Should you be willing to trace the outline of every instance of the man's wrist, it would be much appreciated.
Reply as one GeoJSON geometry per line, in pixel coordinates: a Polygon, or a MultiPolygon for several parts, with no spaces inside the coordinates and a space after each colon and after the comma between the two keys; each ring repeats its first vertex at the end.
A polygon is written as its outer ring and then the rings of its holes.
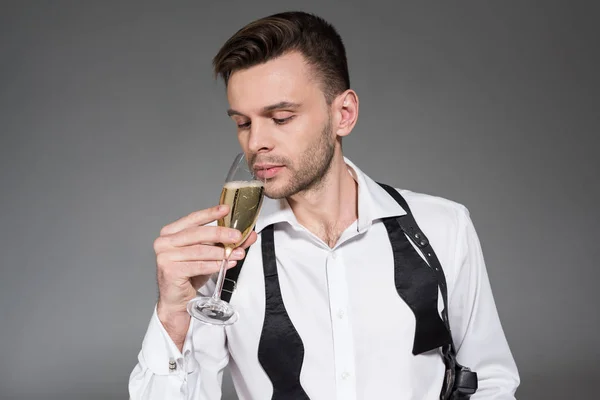
{"type": "Polygon", "coordinates": [[[174,343],[181,352],[185,341],[191,318],[187,311],[177,310],[173,310],[163,306],[159,303],[157,306],[157,315],[159,320],[174,343]]]}

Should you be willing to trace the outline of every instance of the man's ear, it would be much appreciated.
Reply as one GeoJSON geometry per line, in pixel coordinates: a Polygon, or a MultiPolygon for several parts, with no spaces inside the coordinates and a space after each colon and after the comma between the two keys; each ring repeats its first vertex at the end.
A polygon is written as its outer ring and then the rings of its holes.
{"type": "Polygon", "coordinates": [[[358,97],[355,91],[348,89],[334,99],[332,106],[334,115],[334,120],[333,118],[334,125],[333,129],[337,136],[343,137],[349,135],[357,122],[359,109],[359,102],[358,97]]]}

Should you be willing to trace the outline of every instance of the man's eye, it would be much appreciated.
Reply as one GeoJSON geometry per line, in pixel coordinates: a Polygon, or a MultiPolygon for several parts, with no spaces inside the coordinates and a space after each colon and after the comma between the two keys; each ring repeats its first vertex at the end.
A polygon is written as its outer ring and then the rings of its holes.
{"type": "Polygon", "coordinates": [[[292,116],[285,118],[281,119],[273,118],[273,121],[278,125],[282,125],[288,122],[293,119],[294,116],[292,116]]]}
{"type": "Polygon", "coordinates": [[[246,122],[246,123],[237,124],[238,128],[242,129],[246,129],[246,128],[250,127],[250,122],[246,122]]]}

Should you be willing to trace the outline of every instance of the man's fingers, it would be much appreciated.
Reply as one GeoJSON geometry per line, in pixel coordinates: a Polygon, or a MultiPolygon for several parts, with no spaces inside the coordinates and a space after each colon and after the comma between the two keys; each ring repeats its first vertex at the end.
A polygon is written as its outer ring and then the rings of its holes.
{"type": "Polygon", "coordinates": [[[254,231],[252,231],[248,237],[240,247],[244,249],[246,249],[257,241],[257,237],[258,237],[257,233],[254,231]]]}
{"type": "Polygon", "coordinates": [[[193,212],[190,214],[178,220],[163,227],[160,233],[160,236],[171,235],[193,226],[205,225],[218,219],[226,215],[229,211],[229,207],[225,205],[221,205],[193,212]]]}
{"type": "MultiPolygon", "coordinates": [[[[225,251],[223,247],[211,245],[193,245],[191,246],[181,247],[160,255],[165,256],[171,261],[177,262],[192,261],[201,261],[222,260],[225,256],[225,251]]],[[[230,255],[230,260],[241,260],[245,255],[244,249],[237,249],[230,255]]]]}
{"type": "Polygon", "coordinates": [[[224,227],[214,226],[195,226],[180,231],[166,237],[166,241],[172,246],[177,247],[183,247],[197,244],[210,243],[234,244],[241,239],[241,234],[238,230],[224,227]]]}
{"type": "MultiPolygon", "coordinates": [[[[174,268],[178,268],[183,277],[190,278],[197,276],[202,276],[211,275],[218,272],[221,265],[221,261],[197,261],[193,262],[191,261],[189,262],[182,262],[174,264],[174,268]]],[[[237,261],[229,261],[225,268],[228,269],[236,265],[237,261]]]]}

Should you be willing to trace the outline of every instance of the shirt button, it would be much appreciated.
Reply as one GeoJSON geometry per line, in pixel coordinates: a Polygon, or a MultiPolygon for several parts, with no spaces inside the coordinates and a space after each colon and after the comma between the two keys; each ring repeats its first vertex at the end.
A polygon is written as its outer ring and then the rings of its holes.
{"type": "Polygon", "coordinates": [[[350,376],[351,375],[347,372],[343,372],[341,376],[343,380],[347,380],[350,376]]]}
{"type": "Polygon", "coordinates": [[[337,254],[334,252],[332,252],[331,255],[334,260],[337,258],[337,254]]]}
{"type": "Polygon", "coordinates": [[[345,314],[344,310],[342,309],[338,310],[338,311],[337,315],[339,319],[343,319],[345,314]]]}

